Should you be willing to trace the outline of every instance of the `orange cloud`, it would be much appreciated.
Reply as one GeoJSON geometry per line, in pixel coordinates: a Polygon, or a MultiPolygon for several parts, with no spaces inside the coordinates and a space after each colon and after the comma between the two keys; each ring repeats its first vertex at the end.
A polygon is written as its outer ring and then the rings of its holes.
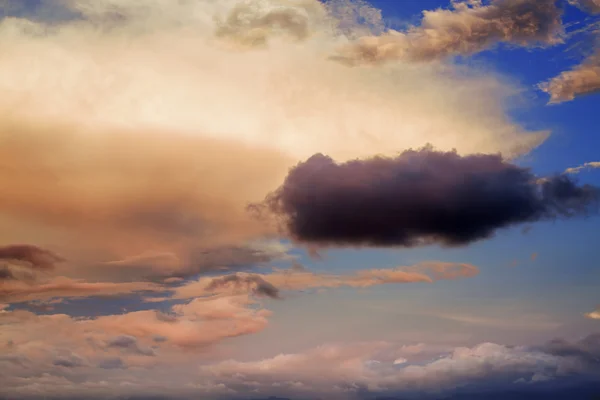
{"type": "Polygon", "coordinates": [[[357,271],[353,274],[344,275],[320,274],[297,268],[275,272],[271,274],[251,274],[237,273],[235,279],[223,280],[223,278],[204,278],[177,288],[173,297],[183,299],[217,293],[228,294],[255,292],[263,281],[279,290],[296,291],[317,288],[333,288],[344,287],[365,288],[385,284],[418,283],[430,283],[440,280],[450,280],[473,277],[479,273],[479,269],[475,266],[468,264],[437,262],[427,262],[412,266],[389,269],[370,269],[357,271]],[[241,285],[237,283],[245,281],[246,285],[241,285]]]}
{"type": "Polygon", "coordinates": [[[600,91],[600,51],[597,50],[595,53],[586,59],[580,64],[568,71],[563,72],[559,75],[551,80],[540,85],[541,89],[550,95],[550,104],[555,104],[570,101],[580,96],[595,93],[600,91]]]}
{"type": "Polygon", "coordinates": [[[29,302],[39,300],[47,300],[55,298],[73,298],[99,296],[109,296],[122,295],[136,292],[157,291],[164,290],[159,286],[154,284],[143,282],[122,283],[100,282],[95,283],[72,279],[65,277],[56,277],[44,282],[26,282],[18,280],[0,280],[0,301],[10,303],[29,302]]]}
{"type": "Polygon", "coordinates": [[[334,58],[349,64],[377,63],[391,61],[425,62],[438,60],[455,55],[470,55],[488,49],[501,42],[524,46],[559,43],[562,31],[561,12],[553,0],[497,0],[488,5],[484,6],[477,2],[454,2],[455,10],[440,9],[432,11],[424,11],[420,26],[412,27],[406,32],[391,31],[379,36],[366,36],[342,49],[341,53],[334,58]]]}

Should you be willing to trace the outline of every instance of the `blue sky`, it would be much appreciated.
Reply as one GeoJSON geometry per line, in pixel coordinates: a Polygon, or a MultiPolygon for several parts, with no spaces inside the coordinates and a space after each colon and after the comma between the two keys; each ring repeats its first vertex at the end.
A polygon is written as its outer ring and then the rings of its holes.
{"type": "MultiPolygon", "coordinates": [[[[333,247],[301,237],[288,225],[277,231],[266,221],[250,217],[245,207],[289,180],[295,166],[309,165],[308,157],[321,151],[339,162],[392,154],[430,142],[442,153],[456,146],[462,160],[472,153],[499,153],[516,168],[529,168],[538,177],[551,177],[600,158],[600,94],[578,95],[553,105],[539,84],[563,77],[596,51],[597,30],[567,34],[600,23],[600,12],[559,1],[567,39],[561,44],[532,45],[535,36],[500,37],[485,23],[496,7],[507,7],[506,18],[518,18],[512,7],[527,6],[554,15],[553,1],[495,0],[464,12],[441,0],[406,0],[338,1],[343,10],[380,10],[386,27],[401,31],[400,39],[372,33],[353,20],[350,27],[367,41],[331,29],[330,13],[315,0],[283,5],[274,0],[239,2],[198,0],[179,3],[152,1],[142,8],[139,3],[82,0],[60,4],[49,1],[27,2],[27,7],[1,8],[0,45],[7,49],[0,86],[7,98],[0,103],[0,186],[5,188],[0,204],[0,367],[10,372],[0,382],[0,398],[40,398],[39,388],[60,400],[87,393],[95,399],[163,394],[166,398],[357,398],[410,395],[418,384],[417,398],[438,398],[436,393],[452,394],[464,384],[467,392],[521,390],[519,379],[542,391],[576,382],[599,384],[599,357],[600,288],[600,218],[595,214],[522,223],[493,229],[494,235],[453,248],[436,244],[418,247],[376,246],[347,242],[333,247]],[[506,157],[515,144],[537,131],[550,131],[550,137],[506,157]],[[419,28],[424,10],[437,10],[432,37],[419,28]],[[473,30],[492,39],[480,43],[467,34],[473,30]],[[435,40],[449,34],[448,51],[435,40]],[[460,29],[445,23],[458,15],[460,29]],[[482,356],[491,368],[478,370],[482,356]],[[448,271],[462,265],[457,277],[448,271]]],[[[580,185],[600,186],[600,168],[590,168],[568,176],[580,185]]]]}

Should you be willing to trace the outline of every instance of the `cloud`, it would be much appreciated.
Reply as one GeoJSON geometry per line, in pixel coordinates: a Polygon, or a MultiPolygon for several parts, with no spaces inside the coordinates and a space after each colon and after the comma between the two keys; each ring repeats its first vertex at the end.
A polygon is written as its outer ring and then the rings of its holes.
{"type": "Polygon", "coordinates": [[[52,252],[32,245],[11,245],[0,247],[0,261],[6,261],[20,263],[36,269],[53,269],[57,263],[65,261],[63,258],[52,252]]]}
{"type": "MultiPolygon", "coordinates": [[[[62,132],[44,128],[33,128],[15,135],[1,134],[3,166],[15,172],[1,175],[2,185],[11,189],[0,201],[0,212],[24,222],[24,226],[52,228],[61,232],[57,239],[68,235],[61,245],[73,251],[71,243],[76,244],[79,252],[87,248],[89,253],[99,250],[118,256],[164,248],[163,253],[189,247],[189,243],[202,239],[206,246],[242,241],[263,234],[266,229],[245,216],[243,199],[258,198],[258,193],[246,197],[254,188],[243,181],[251,176],[266,176],[285,158],[274,153],[226,141],[188,137],[178,137],[165,134],[112,132],[102,134],[62,132]],[[223,164],[218,154],[226,154],[241,163],[249,162],[241,174],[237,166],[223,164]],[[231,196],[233,186],[239,196],[231,196]],[[258,155],[261,161],[249,161],[258,155]],[[200,157],[199,151],[209,152],[200,157]]],[[[281,174],[273,173],[273,179],[281,174]]],[[[256,187],[262,186],[255,180],[256,187]]]]}
{"type": "Polygon", "coordinates": [[[296,241],[322,245],[363,246],[397,246],[410,247],[436,243],[448,246],[459,246],[490,237],[500,228],[556,217],[570,217],[594,211],[599,198],[599,189],[589,185],[579,186],[565,175],[548,178],[539,183],[529,170],[506,162],[498,155],[475,155],[461,156],[454,152],[442,152],[426,147],[419,150],[408,150],[393,158],[381,157],[338,163],[328,156],[317,154],[291,169],[283,184],[275,191],[269,194],[262,204],[252,206],[260,215],[273,216],[282,224],[284,230],[296,241]]]}
{"type": "Polygon", "coordinates": [[[298,41],[304,40],[314,33],[315,27],[311,26],[313,21],[320,22],[325,16],[325,9],[323,5],[313,0],[305,0],[283,1],[279,0],[265,3],[254,2],[238,3],[230,10],[226,18],[217,24],[216,37],[224,38],[244,46],[265,46],[268,42],[269,37],[279,34],[287,36],[298,41]]]}
{"type": "Polygon", "coordinates": [[[121,260],[102,263],[96,267],[100,276],[110,276],[114,279],[121,279],[145,277],[150,279],[163,278],[167,281],[172,279],[183,278],[199,274],[227,270],[240,270],[253,268],[266,265],[274,261],[286,260],[293,258],[288,254],[289,248],[279,242],[272,242],[262,241],[235,246],[220,246],[209,248],[192,248],[184,254],[177,254],[170,252],[146,252],[135,256],[127,257],[121,260]]]}
{"type": "Polygon", "coordinates": [[[584,370],[592,372],[600,372],[600,334],[592,334],[576,342],[572,342],[562,339],[556,339],[551,341],[544,346],[542,346],[543,351],[549,354],[581,362],[581,365],[577,366],[572,366],[573,370],[577,367],[584,370]]]}
{"type": "Polygon", "coordinates": [[[89,365],[86,360],[76,354],[71,354],[68,356],[59,356],[54,359],[53,364],[56,366],[68,368],[75,368],[89,365]]]}
{"type": "Polygon", "coordinates": [[[191,343],[218,343],[228,337],[219,334],[232,333],[254,312],[243,296],[194,301],[172,310],[173,314],[152,320],[138,313],[79,320],[61,314],[41,316],[22,311],[13,311],[0,314],[0,343],[11,343],[0,347],[0,362],[3,372],[3,394],[15,398],[41,398],[45,395],[58,398],[84,396],[91,399],[112,397],[163,396],[176,399],[197,398],[247,398],[250,391],[254,398],[273,396],[297,398],[359,399],[380,396],[404,398],[416,393],[421,398],[438,398],[468,391],[472,396],[528,388],[534,390],[533,394],[554,388],[580,387],[598,379],[600,372],[598,335],[592,335],[577,341],[557,340],[537,346],[511,346],[495,343],[482,343],[467,348],[379,341],[375,342],[324,344],[316,348],[254,360],[233,359],[230,353],[212,352],[206,347],[189,347],[191,343]],[[155,354],[152,358],[136,351],[136,346],[152,349],[155,354]],[[190,356],[191,349],[203,350],[190,356]]]}
{"type": "Polygon", "coordinates": [[[492,73],[450,64],[418,66],[400,62],[385,69],[359,70],[332,62],[327,57],[343,43],[363,34],[379,34],[384,24],[380,11],[362,1],[336,0],[324,5],[316,0],[252,0],[248,2],[195,0],[177,2],[90,0],[43,1],[24,8],[21,1],[6,0],[0,25],[0,43],[6,55],[1,61],[0,108],[0,186],[7,189],[0,198],[0,241],[7,243],[34,243],[57,252],[67,260],[56,267],[55,275],[91,282],[134,282],[191,276],[221,269],[242,270],[276,260],[286,252],[264,245],[278,234],[274,227],[252,218],[245,209],[282,181],[291,166],[321,150],[341,161],[367,157],[374,153],[389,154],[430,142],[442,150],[456,148],[459,153],[499,152],[511,158],[528,152],[548,138],[548,131],[529,131],[510,119],[507,110],[523,89],[492,73]],[[263,36],[265,45],[250,49],[223,44],[263,36]],[[33,53],[39,62],[30,63],[33,53]],[[227,33],[217,34],[225,25],[227,33]]]}
{"type": "Polygon", "coordinates": [[[580,64],[568,71],[562,72],[561,74],[547,82],[541,84],[540,88],[544,91],[550,94],[550,104],[555,104],[573,100],[577,97],[584,95],[592,94],[600,91],[600,50],[596,50],[596,52],[587,58],[580,64]]]}
{"type": "Polygon", "coordinates": [[[600,320],[600,308],[596,310],[585,314],[585,317],[591,319],[595,319],[600,320]]]}
{"type": "Polygon", "coordinates": [[[101,360],[98,364],[98,368],[105,369],[124,369],[127,367],[126,366],[121,358],[115,357],[114,358],[110,358],[103,360],[101,360]]]}
{"type": "Polygon", "coordinates": [[[73,361],[69,354],[74,353],[92,363],[108,356],[120,357],[130,365],[150,365],[169,361],[181,363],[180,357],[188,357],[190,351],[196,350],[207,355],[224,340],[259,332],[267,326],[270,312],[257,306],[255,300],[245,295],[197,299],[171,307],[167,314],[151,310],[87,318],[77,318],[62,314],[37,315],[24,311],[7,311],[0,314],[0,354],[17,354],[29,357],[42,363],[47,362],[55,366],[58,358],[62,366],[67,366],[65,359],[73,361]],[[10,346],[3,345],[10,342],[10,346]]]}
{"type": "MultiPolygon", "coordinates": [[[[311,396],[326,396],[330,398],[368,398],[373,395],[404,398],[415,394],[420,398],[430,399],[465,394],[465,398],[488,398],[491,393],[518,392],[523,383],[553,382],[544,387],[537,386],[530,394],[542,397],[546,390],[552,390],[553,384],[561,382],[557,387],[572,389],[589,383],[598,378],[598,371],[591,371],[578,363],[578,358],[590,356],[598,348],[591,346],[581,351],[558,352],[550,349],[508,346],[492,343],[484,343],[471,347],[459,347],[422,362],[417,362],[409,355],[400,358],[401,363],[396,363],[398,348],[380,343],[349,346],[323,346],[306,352],[293,354],[281,354],[272,358],[251,362],[227,361],[203,368],[219,382],[241,391],[259,387],[263,396],[277,395],[294,397],[311,396]],[[569,377],[584,376],[589,373],[593,374],[587,382],[575,379],[569,382],[569,377]],[[387,357],[380,356],[387,353],[387,357]]],[[[580,349],[582,343],[567,344],[580,349]]],[[[592,342],[594,338],[590,337],[582,341],[592,342]]]]}
{"type": "Polygon", "coordinates": [[[112,296],[128,294],[137,292],[154,291],[161,291],[165,289],[155,284],[140,282],[123,283],[101,282],[87,282],[64,277],[54,277],[46,281],[26,282],[14,280],[0,281],[0,301],[10,303],[29,302],[39,300],[46,300],[56,298],[75,298],[99,296],[112,296]]]}
{"type": "Polygon", "coordinates": [[[582,170],[600,168],[600,162],[587,162],[583,164],[583,165],[566,169],[564,173],[569,174],[576,174],[582,171],[582,170]]]}
{"type": "Polygon", "coordinates": [[[600,0],[568,0],[569,4],[574,5],[581,8],[582,9],[591,14],[599,14],[600,12],[600,0]]]}
{"type": "Polygon", "coordinates": [[[211,279],[210,283],[205,289],[210,292],[217,290],[225,286],[231,285],[235,287],[253,287],[252,292],[257,295],[273,298],[279,298],[279,290],[270,283],[266,281],[261,277],[257,275],[228,275],[223,277],[211,279]]]}
{"type": "Polygon", "coordinates": [[[453,10],[438,9],[433,11],[424,11],[421,25],[412,27],[405,32],[391,31],[379,36],[365,36],[344,48],[335,58],[350,65],[391,61],[425,62],[437,60],[456,55],[470,55],[490,48],[501,42],[522,46],[549,45],[560,43],[562,30],[561,11],[554,0],[495,0],[484,6],[479,2],[455,2],[453,10]]]}
{"type": "Polygon", "coordinates": [[[156,354],[152,348],[140,346],[136,337],[127,335],[121,335],[111,338],[107,343],[108,347],[118,348],[122,349],[138,354],[146,356],[156,356],[156,354]]]}
{"type": "Polygon", "coordinates": [[[10,269],[6,266],[5,266],[1,268],[0,269],[0,281],[5,280],[10,280],[15,279],[15,277],[10,269]]]}
{"type": "Polygon", "coordinates": [[[279,290],[298,291],[317,288],[337,288],[342,287],[365,288],[385,284],[419,283],[430,283],[441,280],[452,280],[473,277],[479,274],[479,269],[471,264],[439,262],[425,262],[411,266],[404,266],[388,269],[371,269],[359,270],[352,274],[320,274],[294,268],[287,270],[279,270],[270,274],[255,274],[239,273],[217,278],[202,278],[176,288],[173,298],[183,299],[209,295],[220,294],[232,295],[250,293],[259,294],[274,298],[279,298],[279,290]]]}

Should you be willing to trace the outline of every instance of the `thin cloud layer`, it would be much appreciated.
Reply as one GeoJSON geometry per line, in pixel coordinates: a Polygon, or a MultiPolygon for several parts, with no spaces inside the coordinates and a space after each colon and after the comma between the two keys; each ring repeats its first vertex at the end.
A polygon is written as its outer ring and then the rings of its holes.
{"type": "Polygon", "coordinates": [[[579,186],[566,175],[547,178],[540,183],[530,171],[504,161],[499,155],[477,155],[461,156],[454,152],[440,152],[428,147],[419,150],[408,150],[394,158],[376,157],[370,159],[336,163],[329,157],[318,154],[293,168],[279,188],[267,196],[264,203],[251,207],[261,213],[279,219],[285,232],[297,241],[322,245],[371,246],[397,246],[410,247],[436,243],[447,246],[459,246],[490,237],[499,229],[513,225],[559,217],[571,217],[596,211],[600,194],[599,188],[588,185],[579,186]]]}
{"type": "Polygon", "coordinates": [[[569,0],[569,4],[574,5],[581,8],[587,12],[591,14],[600,14],[600,0],[569,0]]]}
{"type": "Polygon", "coordinates": [[[56,277],[42,281],[24,281],[15,279],[0,281],[0,302],[13,303],[30,302],[38,300],[48,300],[56,298],[77,298],[101,296],[99,297],[124,295],[139,292],[151,292],[164,290],[160,286],[144,282],[119,283],[105,282],[87,282],[64,277],[56,277]]]}
{"type": "Polygon", "coordinates": [[[577,167],[575,167],[569,168],[565,170],[565,173],[570,174],[576,174],[582,171],[590,169],[600,168],[600,162],[587,162],[582,165],[577,167]]]}
{"type": "Polygon", "coordinates": [[[442,280],[453,280],[473,277],[479,274],[479,269],[473,265],[462,263],[432,262],[424,262],[413,266],[404,266],[388,269],[370,269],[360,270],[352,274],[338,275],[334,274],[314,273],[305,269],[293,268],[286,270],[278,270],[270,274],[257,274],[239,273],[222,277],[212,278],[206,277],[194,282],[190,282],[175,289],[174,298],[183,299],[211,295],[235,295],[251,293],[277,299],[282,291],[301,291],[309,289],[350,287],[357,288],[365,288],[387,284],[424,283],[431,283],[442,280]]]}
{"type": "Polygon", "coordinates": [[[522,46],[549,45],[560,43],[562,30],[561,11],[554,0],[495,0],[484,6],[479,2],[455,2],[453,11],[441,9],[423,12],[423,18],[419,26],[412,27],[405,32],[392,31],[379,36],[371,36],[363,37],[346,47],[334,58],[351,65],[369,63],[377,63],[398,60],[412,62],[422,62],[433,61],[456,55],[470,55],[490,48],[501,42],[522,46]]]}
{"type": "Polygon", "coordinates": [[[193,248],[185,254],[176,254],[172,252],[148,252],[118,260],[100,264],[91,268],[99,276],[110,277],[115,280],[124,280],[138,278],[144,278],[152,280],[167,280],[175,278],[183,278],[200,274],[215,272],[242,270],[265,266],[274,261],[288,260],[293,258],[288,252],[288,248],[279,242],[273,241],[253,242],[243,246],[224,246],[209,248],[193,248]]]}

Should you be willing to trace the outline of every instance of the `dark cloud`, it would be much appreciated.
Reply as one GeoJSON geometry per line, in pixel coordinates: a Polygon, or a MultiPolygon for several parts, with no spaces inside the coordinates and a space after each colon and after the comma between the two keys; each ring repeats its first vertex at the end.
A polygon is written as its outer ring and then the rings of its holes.
{"type": "Polygon", "coordinates": [[[126,335],[121,335],[110,339],[107,343],[108,347],[119,348],[126,350],[134,354],[149,356],[155,356],[156,354],[153,349],[141,346],[138,341],[137,337],[126,335]]]}
{"type": "Polygon", "coordinates": [[[335,59],[350,64],[374,63],[398,60],[417,62],[432,61],[455,55],[470,55],[488,49],[501,42],[524,46],[559,43],[562,31],[561,12],[554,0],[494,0],[488,5],[464,2],[454,2],[455,10],[439,9],[425,12],[420,26],[413,27],[405,32],[389,32],[382,35],[363,37],[343,50],[335,59]]]}
{"type": "Polygon", "coordinates": [[[58,357],[53,361],[53,365],[57,366],[61,366],[67,368],[74,368],[86,365],[86,363],[84,359],[74,354],[71,355],[67,357],[58,357]]]}
{"type": "Polygon", "coordinates": [[[24,263],[32,268],[45,269],[50,269],[54,268],[56,264],[65,261],[63,258],[52,252],[32,245],[10,245],[6,246],[0,247],[0,261],[6,261],[24,263]]]}
{"type": "Polygon", "coordinates": [[[223,287],[232,286],[238,288],[252,288],[253,293],[257,295],[268,297],[276,299],[279,298],[279,290],[273,285],[265,280],[261,276],[255,275],[242,275],[234,274],[212,279],[211,283],[207,286],[206,291],[213,291],[223,287]]]}
{"type": "Polygon", "coordinates": [[[0,267],[0,281],[5,280],[11,280],[15,279],[15,277],[11,270],[6,266],[2,267],[0,267]]]}
{"type": "Polygon", "coordinates": [[[575,181],[565,175],[539,179],[528,170],[504,161],[500,155],[475,155],[461,156],[454,152],[438,152],[429,147],[418,150],[408,150],[393,158],[381,157],[337,163],[329,157],[318,154],[292,168],[281,187],[267,196],[263,203],[249,206],[262,216],[275,217],[287,233],[297,241],[322,245],[402,246],[407,247],[436,243],[446,246],[459,246],[490,237],[500,228],[547,219],[583,215],[596,211],[600,194],[599,188],[588,185],[578,186],[575,181]]]}
{"type": "Polygon", "coordinates": [[[576,342],[570,342],[563,339],[556,339],[548,343],[542,347],[543,351],[549,354],[561,357],[570,358],[574,359],[580,362],[579,367],[580,367],[587,371],[596,370],[600,370],[600,333],[595,333],[584,338],[576,342]]]}
{"type": "Polygon", "coordinates": [[[105,369],[124,369],[127,367],[126,366],[121,358],[115,357],[116,358],[111,358],[105,359],[99,362],[98,364],[98,368],[105,369]]]}

